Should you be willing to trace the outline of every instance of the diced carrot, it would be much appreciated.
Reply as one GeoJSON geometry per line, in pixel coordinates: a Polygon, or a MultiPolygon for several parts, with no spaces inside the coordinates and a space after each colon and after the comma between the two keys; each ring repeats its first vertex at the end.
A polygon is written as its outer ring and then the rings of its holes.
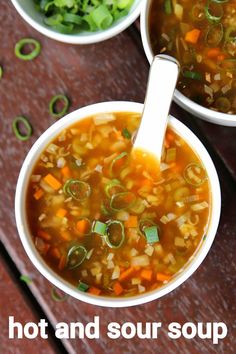
{"type": "Polygon", "coordinates": [[[122,134],[120,130],[116,130],[118,131],[114,131],[116,138],[119,139],[123,138],[122,134]]]}
{"type": "Polygon", "coordinates": [[[145,280],[151,281],[152,277],[152,270],[145,269],[143,270],[142,270],[140,274],[141,278],[143,278],[145,280]]]}
{"type": "Polygon", "coordinates": [[[216,47],[218,48],[210,48],[207,52],[207,57],[210,58],[214,58],[218,56],[219,54],[220,56],[220,48],[216,47]]]}
{"type": "Polygon", "coordinates": [[[51,235],[46,232],[42,230],[38,230],[38,237],[39,237],[44,240],[47,241],[51,240],[51,235]]]}
{"type": "Polygon", "coordinates": [[[65,255],[61,256],[58,267],[59,270],[61,271],[65,268],[67,259],[65,255]]]}
{"type": "Polygon", "coordinates": [[[101,290],[95,287],[90,287],[88,291],[88,293],[95,295],[99,295],[101,292],[101,290]]]}
{"type": "Polygon", "coordinates": [[[200,30],[195,28],[195,29],[192,30],[186,33],[185,37],[185,41],[192,44],[196,44],[197,43],[201,32],[200,30]]]}
{"type": "Polygon", "coordinates": [[[86,219],[82,219],[78,221],[76,225],[77,230],[81,233],[79,234],[85,234],[88,228],[88,221],[86,219]]]}
{"type": "Polygon", "coordinates": [[[70,233],[67,231],[62,231],[61,233],[60,231],[61,238],[62,238],[66,241],[70,241],[71,240],[70,233]]]}
{"type": "Polygon", "coordinates": [[[134,267],[131,267],[121,273],[119,279],[119,281],[123,281],[126,280],[132,276],[135,271],[136,271],[134,267]]]}
{"type": "Polygon", "coordinates": [[[167,136],[166,136],[169,142],[170,141],[174,141],[174,136],[172,134],[168,133],[167,132],[167,136]]]}
{"type": "Polygon", "coordinates": [[[52,174],[48,174],[48,175],[44,177],[44,181],[51,187],[55,190],[56,190],[60,189],[62,185],[61,182],[56,179],[52,174]]]}
{"type": "Polygon", "coordinates": [[[62,175],[65,177],[70,177],[71,175],[71,174],[70,170],[68,166],[64,166],[61,170],[62,175]]]}
{"type": "Polygon", "coordinates": [[[37,200],[38,200],[43,196],[44,192],[41,188],[37,190],[34,194],[34,198],[37,200]]]}
{"type": "Polygon", "coordinates": [[[50,254],[51,254],[53,258],[60,259],[61,258],[61,254],[58,248],[55,247],[50,250],[50,254]]]}
{"type": "Polygon", "coordinates": [[[161,273],[157,273],[156,279],[158,279],[156,280],[161,282],[168,281],[172,278],[170,277],[172,276],[161,273]]]}
{"type": "Polygon", "coordinates": [[[124,290],[120,283],[118,281],[114,283],[113,288],[114,291],[117,296],[121,295],[122,294],[124,290]]]}
{"type": "Polygon", "coordinates": [[[225,60],[226,56],[222,53],[221,54],[217,56],[217,60],[220,61],[221,61],[225,60]]]}
{"type": "Polygon", "coordinates": [[[127,219],[124,223],[124,226],[127,228],[136,228],[138,225],[138,220],[136,215],[129,215],[128,221],[127,219]]]}
{"type": "Polygon", "coordinates": [[[58,209],[58,210],[56,214],[56,216],[61,218],[65,217],[66,213],[67,215],[67,210],[63,208],[62,208],[58,209]]]}

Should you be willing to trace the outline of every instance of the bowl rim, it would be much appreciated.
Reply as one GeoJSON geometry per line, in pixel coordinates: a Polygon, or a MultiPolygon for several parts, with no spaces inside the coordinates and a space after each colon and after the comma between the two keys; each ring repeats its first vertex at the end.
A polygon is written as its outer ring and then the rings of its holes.
{"type": "MultiPolygon", "coordinates": [[[[200,118],[209,122],[221,125],[230,126],[236,126],[236,114],[234,115],[229,114],[215,111],[205,107],[193,101],[184,95],[176,88],[174,95],[174,101],[180,106],[184,109],[200,118]]],[[[144,50],[150,65],[153,59],[154,55],[151,48],[150,42],[150,38],[148,28],[148,23],[149,11],[152,1],[153,0],[147,0],[143,5],[141,9],[140,20],[140,25],[141,37],[144,50]]]]}
{"type": "Polygon", "coordinates": [[[48,143],[64,129],[72,125],[79,120],[94,114],[110,112],[127,112],[142,113],[143,108],[143,104],[139,103],[124,101],[112,101],[97,103],[80,108],[62,118],[49,127],[35,142],[28,153],[23,163],[17,182],[15,198],[15,215],[16,223],[19,235],[25,250],[31,261],[41,274],[57,287],[66,293],[77,299],[90,304],[108,307],[125,307],[143,304],[159,298],[165,295],[176,288],[192,275],[203,261],[209,250],[215,237],[219,222],[221,206],[221,196],[219,180],[215,167],[206,149],[194,133],[189,128],[172,116],[169,117],[169,123],[171,126],[196,152],[206,168],[208,173],[212,199],[211,214],[206,239],[202,243],[195,256],[187,265],[185,269],[177,275],[171,281],[160,288],[147,293],[128,298],[111,298],[103,296],[97,296],[77,291],[75,287],[62,278],[49,268],[34,246],[32,238],[30,234],[26,219],[25,199],[29,178],[33,168],[42,151],[48,143]]]}
{"type": "Polygon", "coordinates": [[[115,36],[124,30],[129,26],[137,19],[140,14],[143,0],[136,0],[136,6],[134,1],[133,7],[135,5],[134,9],[131,8],[130,12],[116,23],[115,23],[110,27],[108,29],[95,32],[86,32],[86,35],[74,34],[75,35],[67,34],[63,34],[55,31],[55,30],[45,27],[35,20],[27,13],[19,2],[19,0],[11,0],[12,3],[17,11],[26,22],[30,25],[36,30],[42,34],[50,38],[64,43],[71,44],[88,44],[97,43],[106,40],[115,36]]]}

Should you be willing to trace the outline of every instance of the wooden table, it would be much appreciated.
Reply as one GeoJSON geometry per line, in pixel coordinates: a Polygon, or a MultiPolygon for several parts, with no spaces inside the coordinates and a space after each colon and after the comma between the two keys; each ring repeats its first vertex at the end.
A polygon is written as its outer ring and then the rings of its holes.
{"type": "Polygon", "coordinates": [[[203,354],[218,353],[235,353],[236,343],[236,283],[235,279],[236,265],[236,209],[235,205],[236,151],[236,130],[206,123],[191,116],[173,104],[172,113],[194,131],[204,143],[212,157],[218,171],[221,182],[223,202],[220,226],[214,243],[205,261],[190,279],[177,289],[163,298],[148,304],[131,308],[117,309],[102,308],[86,304],[71,298],[62,303],[55,303],[51,297],[51,284],[39,274],[28,258],[22,246],[15,226],[14,213],[14,196],[17,177],[24,158],[33,143],[54,121],[48,114],[48,103],[53,95],[60,93],[68,95],[72,103],[70,110],[100,101],[115,100],[127,100],[143,102],[149,66],[145,57],[137,27],[133,26],[113,39],[95,45],[75,46],[60,44],[41,35],[28,26],[18,15],[8,0],[0,0],[0,63],[4,68],[4,75],[0,83],[0,150],[1,185],[0,192],[0,226],[1,248],[0,271],[0,353],[27,354],[32,350],[36,353],[86,353],[90,354],[111,353],[171,353],[199,353],[203,354]],[[165,324],[176,321],[182,324],[186,322],[225,322],[229,330],[228,336],[215,347],[210,340],[186,339],[172,340],[168,338],[165,324]],[[127,322],[162,322],[164,327],[158,339],[148,340],[136,338],[132,340],[119,339],[115,341],[107,338],[106,327],[110,321],[127,322]],[[95,315],[100,316],[101,335],[99,340],[75,339],[60,341],[53,336],[53,326],[60,321],[69,322],[81,321],[85,323],[92,321],[95,315]],[[38,322],[40,318],[45,318],[49,323],[50,340],[36,339],[8,340],[8,318],[11,314],[22,324],[31,321],[38,322]],[[34,37],[42,43],[42,53],[35,61],[26,62],[17,59],[14,54],[14,44],[23,37],[34,37]],[[26,115],[34,127],[34,133],[31,139],[25,143],[18,141],[13,134],[11,126],[13,118],[19,115],[26,115]],[[34,281],[28,286],[19,280],[20,274],[27,274],[34,281]]]}

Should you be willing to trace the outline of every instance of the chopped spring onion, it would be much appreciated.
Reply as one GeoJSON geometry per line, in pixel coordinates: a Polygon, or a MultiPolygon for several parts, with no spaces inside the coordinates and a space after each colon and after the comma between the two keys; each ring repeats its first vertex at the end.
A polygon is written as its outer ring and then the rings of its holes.
{"type": "Polygon", "coordinates": [[[71,270],[76,268],[81,264],[82,264],[86,257],[87,253],[87,252],[86,248],[80,245],[73,245],[69,250],[67,256],[67,263],[66,261],[67,268],[71,270]]]}
{"type": "Polygon", "coordinates": [[[93,224],[92,228],[92,232],[96,233],[100,235],[105,236],[106,234],[107,229],[107,225],[104,223],[99,221],[95,221],[93,224]]]}
{"type": "Polygon", "coordinates": [[[152,243],[159,242],[158,230],[157,226],[152,226],[144,228],[144,232],[148,243],[152,243]]]}
{"type": "Polygon", "coordinates": [[[40,42],[34,39],[30,38],[23,38],[16,43],[15,48],[15,54],[17,58],[27,61],[32,60],[38,56],[40,54],[41,48],[40,42]],[[32,49],[30,53],[26,54],[23,53],[23,50],[26,45],[33,45],[34,48],[32,49]]]}
{"type": "Polygon", "coordinates": [[[198,3],[194,5],[191,12],[191,15],[194,21],[201,21],[205,19],[205,7],[203,3],[198,3]]]}
{"type": "Polygon", "coordinates": [[[202,166],[196,163],[191,163],[185,167],[183,174],[183,176],[186,182],[194,186],[198,186],[202,184],[206,181],[207,178],[205,170],[202,166]]]}
{"type": "Polygon", "coordinates": [[[192,80],[197,80],[201,81],[202,79],[202,74],[198,72],[193,71],[183,70],[183,75],[185,78],[194,79],[192,80]]]}
{"type": "Polygon", "coordinates": [[[33,130],[31,125],[28,120],[25,117],[21,116],[20,116],[15,118],[12,124],[12,128],[15,135],[18,139],[22,141],[26,141],[31,137],[33,130]],[[20,125],[21,123],[26,131],[25,133],[21,133],[20,129],[20,125]]]}
{"type": "Polygon", "coordinates": [[[223,16],[224,12],[223,13],[223,9],[220,3],[213,0],[208,0],[206,5],[205,10],[206,18],[211,22],[219,22],[223,16]]]}
{"type": "Polygon", "coordinates": [[[49,111],[52,116],[56,118],[59,118],[63,116],[68,110],[69,106],[69,102],[68,98],[64,95],[55,95],[51,100],[49,104],[49,111]],[[64,103],[63,104],[63,107],[60,112],[56,110],[56,105],[60,102],[64,103]]]}
{"type": "Polygon", "coordinates": [[[122,135],[127,139],[131,139],[132,135],[131,134],[127,128],[124,128],[122,131],[122,135]]]}
{"type": "Polygon", "coordinates": [[[165,0],[164,5],[164,10],[167,15],[171,15],[172,13],[172,1],[170,0],[165,0]]]}
{"type": "Polygon", "coordinates": [[[80,281],[78,287],[77,286],[78,290],[79,290],[83,292],[85,292],[89,289],[89,285],[88,285],[85,283],[80,281]]]}
{"type": "Polygon", "coordinates": [[[89,184],[87,182],[81,181],[77,179],[71,179],[67,180],[63,188],[63,192],[68,196],[73,198],[74,199],[82,202],[83,201],[89,197],[91,193],[91,188],[89,184]]]}
{"type": "Polygon", "coordinates": [[[124,209],[128,209],[128,208],[133,206],[135,202],[136,198],[135,194],[131,192],[121,192],[123,193],[119,193],[112,196],[110,203],[110,208],[114,211],[118,211],[124,209]]]}
{"type": "Polygon", "coordinates": [[[113,197],[111,196],[120,192],[124,192],[125,191],[125,187],[121,185],[121,182],[117,179],[112,179],[105,187],[105,192],[108,198],[109,198],[113,197]]]}
{"type": "Polygon", "coordinates": [[[125,238],[124,226],[122,222],[117,220],[112,220],[107,223],[107,236],[106,234],[105,240],[107,244],[110,248],[114,248],[116,249],[120,247],[121,247],[124,242],[125,238]],[[118,224],[118,229],[117,227],[118,224]],[[119,232],[118,230],[119,228],[119,232]]]}
{"type": "Polygon", "coordinates": [[[220,23],[218,24],[217,24],[210,26],[207,32],[206,31],[205,41],[208,46],[215,47],[219,45],[223,38],[224,34],[224,29],[222,24],[220,23]]]}
{"type": "Polygon", "coordinates": [[[67,300],[68,296],[69,295],[65,294],[61,295],[56,287],[53,287],[51,290],[51,296],[54,301],[59,302],[63,302],[67,300]]]}
{"type": "Polygon", "coordinates": [[[29,276],[25,275],[21,275],[20,278],[21,281],[26,283],[28,286],[31,282],[32,284],[32,280],[29,276]]]}
{"type": "Polygon", "coordinates": [[[127,152],[123,152],[121,153],[113,159],[113,160],[110,166],[110,173],[112,176],[114,165],[115,167],[116,162],[124,157],[126,157],[128,155],[127,152]]]}
{"type": "Polygon", "coordinates": [[[155,222],[153,220],[146,218],[142,219],[139,222],[139,229],[142,235],[143,233],[144,235],[144,229],[152,226],[156,226],[155,222]]]}
{"type": "Polygon", "coordinates": [[[3,69],[1,65],[0,67],[0,80],[2,78],[3,74],[3,69]]]}
{"type": "Polygon", "coordinates": [[[103,4],[102,4],[96,8],[92,11],[90,13],[91,20],[93,21],[98,29],[105,29],[111,26],[112,22],[113,22],[113,18],[109,11],[107,6],[103,4]]]}

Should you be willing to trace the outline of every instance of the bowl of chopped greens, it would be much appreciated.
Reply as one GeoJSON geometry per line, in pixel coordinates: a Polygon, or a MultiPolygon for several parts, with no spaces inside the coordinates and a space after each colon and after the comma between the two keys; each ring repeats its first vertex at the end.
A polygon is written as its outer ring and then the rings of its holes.
{"type": "Polygon", "coordinates": [[[137,19],[141,10],[142,0],[12,0],[12,2],[18,12],[26,22],[27,22],[35,29],[41,33],[51,38],[62,42],[74,44],[88,44],[102,41],[110,38],[118,34],[124,30],[137,19]]]}

